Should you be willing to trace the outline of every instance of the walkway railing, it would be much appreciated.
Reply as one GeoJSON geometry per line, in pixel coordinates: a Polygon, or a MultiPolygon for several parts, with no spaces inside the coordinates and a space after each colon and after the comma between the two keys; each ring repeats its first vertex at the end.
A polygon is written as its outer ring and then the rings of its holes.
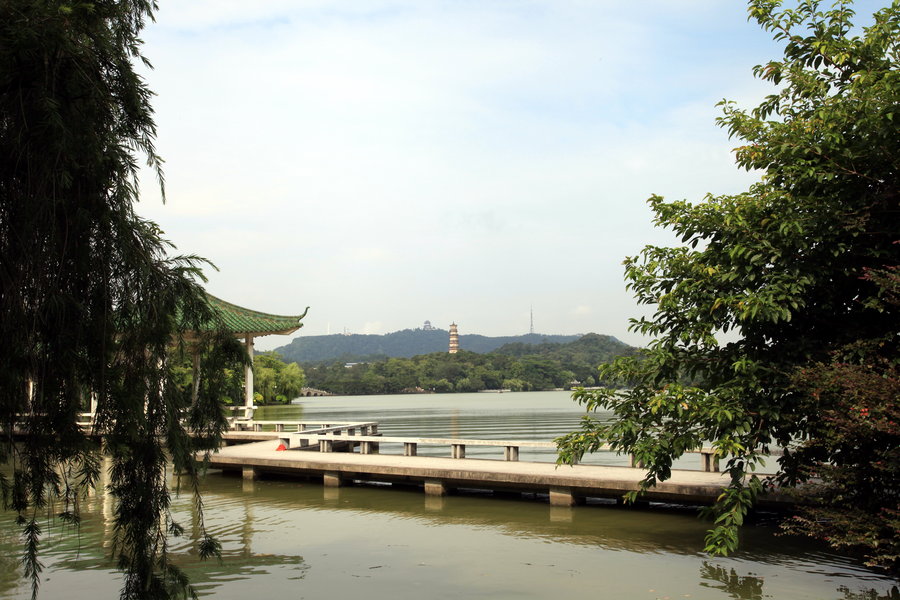
{"type": "MultiPolygon", "coordinates": [[[[438,446],[449,447],[451,459],[464,459],[466,455],[466,448],[471,446],[503,448],[503,461],[519,461],[520,448],[545,449],[557,449],[556,443],[548,441],[521,441],[450,438],[430,438],[385,436],[351,432],[345,433],[325,431],[320,432],[306,431],[279,436],[279,440],[287,449],[304,450],[317,448],[319,452],[330,452],[339,451],[336,443],[344,442],[352,452],[352,447],[358,445],[362,454],[379,454],[383,444],[403,445],[403,456],[418,456],[418,446],[438,446]]],[[[712,447],[687,452],[701,456],[701,470],[705,472],[719,472],[719,457],[712,447]]],[[[631,467],[643,467],[632,455],[631,460],[631,467]]],[[[612,448],[606,445],[598,450],[611,452],[612,448]]]]}
{"type": "Polygon", "coordinates": [[[237,419],[232,422],[230,431],[239,432],[263,432],[267,431],[279,433],[286,432],[303,433],[307,435],[342,434],[351,436],[359,432],[359,435],[377,435],[378,422],[331,422],[300,420],[246,420],[237,419]]]}
{"type": "MultiPolygon", "coordinates": [[[[281,434],[279,438],[286,448],[294,450],[308,450],[316,447],[321,452],[340,451],[340,442],[349,443],[351,452],[358,445],[362,454],[379,454],[381,444],[402,444],[404,456],[418,456],[418,446],[449,446],[451,458],[462,459],[466,457],[466,447],[470,446],[503,448],[503,461],[519,461],[520,448],[556,450],[556,443],[548,441],[515,441],[453,438],[429,438],[384,436],[378,434],[378,422],[330,422],[303,420],[250,420],[232,417],[229,421],[229,432],[269,432],[281,434]]],[[[700,470],[706,472],[719,472],[721,456],[711,446],[685,452],[691,454],[699,454],[701,461],[700,470]]],[[[94,413],[80,413],[79,425],[85,428],[93,426],[94,413]]],[[[630,459],[630,466],[640,468],[645,466],[632,455],[630,459]]],[[[597,450],[610,453],[613,449],[605,444],[597,450]]],[[[776,451],[769,453],[774,456],[781,453],[776,451]]]]}

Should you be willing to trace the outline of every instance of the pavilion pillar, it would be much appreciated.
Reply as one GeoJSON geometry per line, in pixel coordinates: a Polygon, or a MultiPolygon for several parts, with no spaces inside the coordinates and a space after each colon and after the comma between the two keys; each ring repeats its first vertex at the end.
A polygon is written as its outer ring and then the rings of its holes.
{"type": "Polygon", "coordinates": [[[245,399],[244,397],[245,418],[252,418],[253,414],[254,395],[253,390],[254,386],[253,371],[254,345],[253,343],[254,339],[251,334],[247,334],[245,339],[246,349],[250,362],[245,368],[245,399]]]}
{"type": "Polygon", "coordinates": [[[199,396],[200,374],[200,360],[199,351],[195,346],[192,357],[193,361],[192,374],[192,404],[196,406],[199,396]]]}

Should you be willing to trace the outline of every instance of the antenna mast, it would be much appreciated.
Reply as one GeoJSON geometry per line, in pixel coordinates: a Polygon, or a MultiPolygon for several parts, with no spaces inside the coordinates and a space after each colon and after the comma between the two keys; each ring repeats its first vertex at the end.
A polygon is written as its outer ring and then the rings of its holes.
{"type": "Polygon", "coordinates": [[[533,310],[533,306],[531,306],[530,309],[530,333],[534,335],[534,331],[533,310]]]}

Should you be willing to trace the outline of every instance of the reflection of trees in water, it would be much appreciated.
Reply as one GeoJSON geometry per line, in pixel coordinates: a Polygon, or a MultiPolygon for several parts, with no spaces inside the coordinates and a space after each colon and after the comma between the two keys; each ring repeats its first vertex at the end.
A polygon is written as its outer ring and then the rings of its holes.
{"type": "Polygon", "coordinates": [[[763,590],[763,579],[750,575],[742,576],[738,575],[734,568],[730,569],[704,561],[700,570],[700,578],[706,581],[701,582],[701,586],[722,590],[736,600],[760,600],[764,599],[763,590]]]}
{"type": "Polygon", "coordinates": [[[875,590],[852,590],[845,586],[840,586],[837,590],[843,594],[843,600],[900,600],[900,588],[894,586],[888,594],[881,595],[875,590]]]}
{"type": "MultiPolygon", "coordinates": [[[[276,480],[246,481],[239,477],[207,476],[204,486],[208,525],[223,544],[223,561],[200,561],[192,532],[199,533],[199,514],[188,496],[175,502],[176,515],[189,535],[172,540],[171,551],[177,565],[187,573],[201,594],[213,597],[232,581],[262,582],[304,579],[309,568],[302,556],[259,552],[266,547],[266,531],[299,527],[300,515],[321,510],[418,521],[430,528],[437,525],[463,525],[503,535],[628,552],[695,556],[706,528],[690,511],[658,507],[651,510],[611,507],[550,508],[544,499],[500,500],[480,494],[463,494],[440,499],[437,506],[417,488],[409,491],[362,485],[332,488],[276,480]]],[[[80,534],[64,535],[60,524],[46,529],[44,553],[49,573],[96,570],[99,577],[113,577],[114,566],[103,543],[110,539],[113,501],[101,488],[84,502],[80,534]]],[[[739,600],[760,600],[772,598],[765,594],[764,579],[734,568],[717,566],[715,561],[704,562],[697,580],[718,597],[739,600]]],[[[22,548],[11,513],[0,513],[0,598],[16,597],[22,589],[17,560],[22,548]]],[[[764,530],[748,530],[749,549],[741,553],[749,570],[752,564],[783,565],[805,555],[806,547],[781,538],[774,542],[764,530]]],[[[900,593],[869,590],[852,591],[835,583],[826,597],[847,600],[900,600],[900,593]]],[[[825,560],[821,566],[841,567],[825,560]]],[[[860,589],[867,582],[857,579],[860,589]]]]}
{"type": "MultiPolygon", "coordinates": [[[[253,536],[255,531],[252,505],[246,495],[243,499],[243,518],[239,523],[239,534],[223,542],[221,561],[215,559],[201,560],[198,547],[199,515],[196,504],[187,498],[173,506],[181,517],[190,520],[189,534],[170,538],[170,557],[176,566],[186,573],[195,589],[202,594],[214,594],[214,590],[230,581],[263,577],[277,569],[293,571],[288,579],[303,579],[308,568],[302,556],[276,554],[254,553],[252,549],[253,536]]],[[[75,528],[51,517],[59,508],[54,504],[47,509],[48,518],[43,527],[40,559],[45,566],[43,578],[55,573],[92,571],[112,573],[116,571],[115,562],[107,551],[113,536],[112,519],[114,500],[109,494],[102,493],[103,485],[99,485],[98,490],[86,497],[81,507],[81,525],[75,528]]],[[[24,582],[20,565],[22,546],[19,528],[13,512],[0,512],[0,598],[16,597],[24,582]]]]}
{"type": "MultiPolygon", "coordinates": [[[[716,589],[722,590],[735,600],[761,600],[770,597],[763,592],[764,580],[751,574],[740,576],[734,568],[727,568],[704,561],[700,570],[701,586],[716,589]]],[[[894,587],[886,594],[881,594],[876,590],[872,589],[864,590],[852,590],[845,586],[841,586],[836,590],[842,594],[842,600],[900,600],[900,589],[894,587]]]]}
{"type": "Polygon", "coordinates": [[[18,529],[11,529],[4,518],[0,532],[0,597],[5,598],[12,597],[21,584],[20,558],[21,554],[21,541],[18,534],[18,529]],[[9,551],[10,548],[19,550],[17,551],[9,551]]]}

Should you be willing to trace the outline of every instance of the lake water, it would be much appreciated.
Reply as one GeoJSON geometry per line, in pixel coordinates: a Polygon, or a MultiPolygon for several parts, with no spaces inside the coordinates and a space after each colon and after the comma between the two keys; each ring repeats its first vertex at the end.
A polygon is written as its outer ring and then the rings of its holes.
{"type": "MultiPolygon", "coordinates": [[[[766,517],[744,530],[742,551],[729,558],[710,558],[700,551],[708,524],[698,520],[693,510],[671,507],[640,509],[594,504],[570,508],[550,507],[543,497],[497,498],[486,495],[427,497],[420,491],[371,486],[325,488],[316,483],[266,479],[253,482],[212,473],[204,481],[207,525],[223,544],[223,562],[197,560],[196,546],[188,539],[174,541],[172,550],[203,596],[217,599],[352,598],[396,599],[505,598],[697,599],[900,600],[896,582],[808,541],[775,536],[775,527],[766,517]]],[[[261,419],[377,420],[382,434],[548,440],[577,426],[581,411],[564,392],[533,393],[310,398],[295,406],[264,408],[257,416],[261,419]]],[[[80,535],[74,536],[48,523],[41,597],[80,600],[117,597],[120,581],[109,561],[111,501],[100,492],[86,499],[80,535]]],[[[17,566],[18,544],[10,513],[0,518],[0,598],[25,599],[31,594],[17,566]]],[[[175,499],[176,516],[189,532],[197,522],[188,495],[175,499]]],[[[623,461],[608,454],[600,462],[623,461]]]]}

